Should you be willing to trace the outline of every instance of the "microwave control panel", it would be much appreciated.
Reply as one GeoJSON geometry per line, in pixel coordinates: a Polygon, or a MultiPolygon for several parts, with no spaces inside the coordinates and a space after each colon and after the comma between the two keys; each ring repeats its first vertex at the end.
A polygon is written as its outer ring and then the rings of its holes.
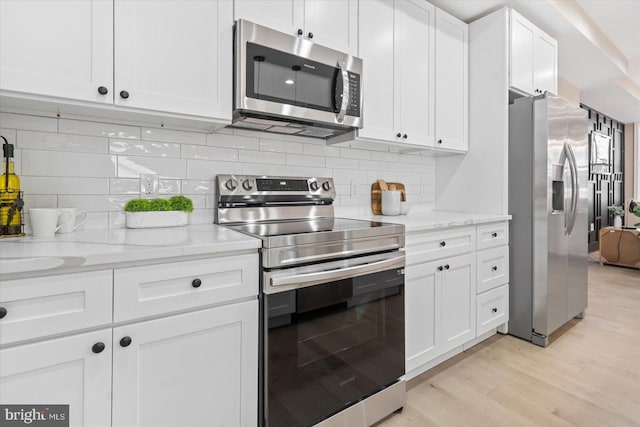
{"type": "Polygon", "coordinates": [[[356,73],[348,71],[349,85],[349,101],[346,112],[346,115],[354,117],[360,117],[360,94],[361,82],[360,75],[356,73]]]}

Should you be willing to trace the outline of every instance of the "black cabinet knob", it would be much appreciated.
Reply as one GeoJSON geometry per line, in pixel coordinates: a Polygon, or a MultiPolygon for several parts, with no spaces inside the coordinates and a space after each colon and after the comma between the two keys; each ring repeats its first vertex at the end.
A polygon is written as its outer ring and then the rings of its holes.
{"type": "Polygon", "coordinates": [[[450,268],[450,264],[449,266],[448,264],[443,267],[447,270],[450,268]]]}
{"type": "Polygon", "coordinates": [[[7,314],[7,309],[3,307],[0,307],[0,319],[4,318],[7,314]]]}
{"type": "Polygon", "coordinates": [[[495,232],[491,234],[492,238],[495,238],[499,235],[495,232]]]}
{"type": "Polygon", "coordinates": [[[202,283],[200,279],[197,278],[192,281],[192,287],[196,288],[200,287],[202,283]]]}
{"type": "Polygon", "coordinates": [[[120,92],[120,97],[124,99],[127,99],[129,97],[129,93],[127,91],[123,90],[121,91],[120,92]]]}
{"type": "Polygon", "coordinates": [[[102,95],[106,95],[108,92],[108,91],[107,87],[101,86],[98,89],[98,93],[102,95]]]}
{"type": "Polygon", "coordinates": [[[439,144],[442,144],[443,140],[442,142],[442,139],[440,139],[436,142],[439,144]]]}
{"type": "Polygon", "coordinates": [[[132,342],[132,341],[131,337],[127,336],[125,336],[119,342],[121,347],[128,347],[132,342]]]}
{"type": "Polygon", "coordinates": [[[97,354],[102,352],[105,348],[106,347],[104,343],[102,342],[97,342],[99,343],[95,343],[92,347],[92,352],[97,354]]]}
{"type": "Polygon", "coordinates": [[[445,241],[441,241],[440,243],[440,247],[444,247],[446,246],[446,242],[445,241]]]}
{"type": "Polygon", "coordinates": [[[492,312],[495,313],[497,312],[497,308],[493,307],[495,308],[492,308],[492,312]]]}
{"type": "Polygon", "coordinates": [[[397,133],[396,136],[397,137],[399,138],[403,135],[401,133],[397,133]]]}
{"type": "Polygon", "coordinates": [[[407,139],[408,135],[406,134],[405,133],[402,137],[403,139],[407,139]]]}
{"type": "Polygon", "coordinates": [[[297,32],[298,35],[301,36],[303,35],[303,31],[302,29],[298,29],[297,32]]]}
{"type": "Polygon", "coordinates": [[[308,38],[311,39],[313,38],[313,33],[311,32],[308,33],[308,38]]]}
{"type": "Polygon", "coordinates": [[[443,271],[443,266],[438,266],[438,271],[443,271]]]}
{"type": "Polygon", "coordinates": [[[491,270],[493,271],[497,271],[498,267],[496,266],[492,266],[491,270]]]}

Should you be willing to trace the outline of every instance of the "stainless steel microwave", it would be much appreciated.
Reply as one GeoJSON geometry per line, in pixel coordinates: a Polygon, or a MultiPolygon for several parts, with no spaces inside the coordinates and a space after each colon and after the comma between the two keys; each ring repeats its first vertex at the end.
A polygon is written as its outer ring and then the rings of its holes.
{"type": "Polygon", "coordinates": [[[363,126],[362,107],[363,98],[362,87],[362,60],[349,54],[330,49],[307,40],[270,29],[245,20],[238,20],[235,25],[234,36],[234,107],[232,127],[250,129],[268,132],[336,140],[352,139],[355,129],[363,126]]]}

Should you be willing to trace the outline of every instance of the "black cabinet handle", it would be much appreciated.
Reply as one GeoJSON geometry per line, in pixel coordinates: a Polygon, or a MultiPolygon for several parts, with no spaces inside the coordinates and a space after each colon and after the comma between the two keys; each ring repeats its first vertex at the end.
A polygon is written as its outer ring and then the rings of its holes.
{"type": "Polygon", "coordinates": [[[300,36],[304,35],[303,34],[303,30],[302,29],[298,29],[297,31],[297,35],[300,36]]]}
{"type": "Polygon", "coordinates": [[[439,144],[442,144],[443,140],[442,142],[442,139],[440,139],[436,142],[439,144]]]}
{"type": "Polygon", "coordinates": [[[98,89],[98,93],[102,95],[106,95],[108,92],[108,91],[107,87],[101,86],[98,89]]]}
{"type": "Polygon", "coordinates": [[[125,336],[119,342],[121,347],[128,347],[132,342],[132,341],[131,337],[127,336],[125,336]]]}
{"type": "Polygon", "coordinates": [[[127,91],[123,90],[121,91],[120,92],[120,97],[124,99],[127,99],[129,97],[129,93],[127,91]]]}
{"type": "Polygon", "coordinates": [[[498,267],[496,266],[492,266],[491,270],[493,271],[497,271],[498,267]]]}
{"type": "Polygon", "coordinates": [[[397,137],[399,138],[403,135],[401,133],[397,133],[396,136],[397,137]]]}
{"type": "Polygon", "coordinates": [[[442,247],[446,246],[446,242],[445,241],[441,241],[440,243],[440,247],[442,247]]]}
{"type": "Polygon", "coordinates": [[[491,234],[492,238],[496,238],[498,236],[497,232],[495,232],[491,234]]]}
{"type": "Polygon", "coordinates": [[[497,312],[497,308],[493,307],[495,308],[492,308],[492,312],[495,313],[497,312]]]}
{"type": "Polygon", "coordinates": [[[449,264],[447,264],[443,267],[447,270],[450,268],[449,264]]]}
{"type": "Polygon", "coordinates": [[[313,33],[311,32],[308,33],[308,38],[311,39],[313,38],[313,33]]]}
{"type": "Polygon", "coordinates": [[[0,319],[4,318],[7,314],[7,309],[3,307],[0,307],[0,319]]]}
{"type": "Polygon", "coordinates": [[[438,271],[442,271],[443,270],[443,266],[438,266],[438,271]]]}
{"type": "Polygon", "coordinates": [[[403,139],[407,139],[408,135],[406,134],[405,133],[402,137],[403,139]]]}
{"type": "Polygon", "coordinates": [[[192,281],[192,287],[196,288],[200,287],[202,283],[200,279],[197,278],[192,281]]]}
{"type": "Polygon", "coordinates": [[[99,343],[95,343],[92,347],[92,352],[97,354],[102,352],[105,348],[106,347],[104,343],[102,342],[97,342],[99,343]]]}

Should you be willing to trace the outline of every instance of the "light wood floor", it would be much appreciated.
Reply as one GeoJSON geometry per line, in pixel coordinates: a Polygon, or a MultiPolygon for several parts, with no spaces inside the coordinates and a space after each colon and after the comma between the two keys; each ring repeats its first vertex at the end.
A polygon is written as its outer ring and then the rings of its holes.
{"type": "Polygon", "coordinates": [[[412,426],[640,426],[640,271],[611,266],[601,266],[591,261],[589,268],[589,304],[584,320],[574,319],[553,335],[546,349],[508,335],[497,335],[414,379],[408,383],[407,403],[402,413],[392,415],[378,424],[383,427],[412,426]]]}

